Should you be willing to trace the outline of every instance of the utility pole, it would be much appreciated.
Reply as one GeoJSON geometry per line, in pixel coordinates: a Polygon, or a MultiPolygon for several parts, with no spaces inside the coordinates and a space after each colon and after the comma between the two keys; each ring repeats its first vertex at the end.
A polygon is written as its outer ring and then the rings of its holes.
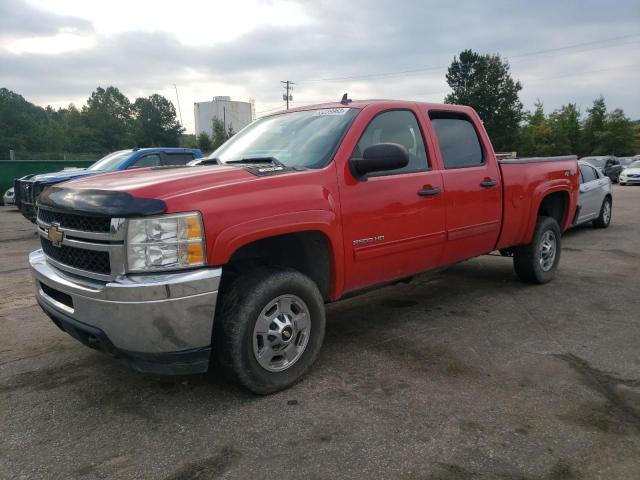
{"type": "Polygon", "coordinates": [[[289,102],[293,100],[293,95],[289,92],[293,91],[293,85],[295,85],[295,83],[289,80],[285,80],[287,81],[281,81],[285,89],[285,93],[283,93],[283,100],[286,101],[286,108],[288,111],[289,107],[289,102]]]}
{"type": "MultiPolygon", "coordinates": [[[[175,87],[177,101],[178,109],[180,119],[180,123],[183,127],[184,126],[181,113],[180,103],[178,94],[178,90],[176,84],[174,84],[174,89],[175,87]]],[[[197,135],[197,132],[196,133],[197,135]]]]}

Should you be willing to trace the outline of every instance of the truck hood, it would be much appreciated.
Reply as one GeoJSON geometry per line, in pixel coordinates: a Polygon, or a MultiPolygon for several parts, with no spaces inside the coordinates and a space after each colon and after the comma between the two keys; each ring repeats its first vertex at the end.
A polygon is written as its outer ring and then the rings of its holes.
{"type": "Polygon", "coordinates": [[[42,174],[38,174],[30,178],[30,181],[44,183],[56,183],[82,177],[91,176],[102,173],[104,172],[94,171],[78,168],[80,169],[66,170],[42,174]]]}
{"type": "Polygon", "coordinates": [[[232,166],[213,165],[207,166],[172,167],[166,168],[148,168],[109,173],[102,175],[82,178],[63,183],[62,187],[77,190],[93,190],[123,192],[127,193],[134,197],[164,200],[202,190],[215,188],[220,186],[257,180],[256,176],[240,166],[232,166]]]}

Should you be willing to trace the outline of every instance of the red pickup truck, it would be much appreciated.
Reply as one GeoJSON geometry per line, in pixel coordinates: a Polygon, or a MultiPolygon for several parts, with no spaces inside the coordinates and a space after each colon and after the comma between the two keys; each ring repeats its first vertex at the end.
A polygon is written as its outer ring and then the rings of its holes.
{"type": "Polygon", "coordinates": [[[561,233],[573,223],[578,195],[579,179],[576,157],[503,159],[498,161],[478,115],[469,107],[402,101],[345,102],[304,107],[263,117],[239,132],[199,166],[157,167],[101,175],[49,187],[39,196],[37,222],[42,248],[29,255],[39,304],[59,327],[89,346],[113,354],[140,371],[179,374],[207,371],[212,356],[232,378],[256,393],[270,393],[291,385],[309,369],[319,352],[325,329],[324,304],[351,294],[494,251],[512,257],[517,276],[529,283],[545,283],[554,276],[560,257],[561,233]]]}

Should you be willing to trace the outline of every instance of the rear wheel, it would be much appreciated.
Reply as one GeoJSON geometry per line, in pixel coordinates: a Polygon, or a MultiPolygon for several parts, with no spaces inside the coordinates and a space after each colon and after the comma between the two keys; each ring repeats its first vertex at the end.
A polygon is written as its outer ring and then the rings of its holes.
{"type": "Polygon", "coordinates": [[[280,268],[258,268],[250,271],[236,279],[222,296],[220,308],[215,324],[213,341],[219,361],[225,374],[254,393],[267,394],[286,388],[300,379],[309,369],[317,357],[324,337],[325,323],[324,302],[316,284],[306,276],[296,271],[280,268]]]}
{"type": "Polygon", "coordinates": [[[593,221],[593,226],[597,228],[607,228],[611,220],[612,210],[612,201],[608,196],[603,202],[600,212],[599,217],[593,221]]]}
{"type": "Polygon", "coordinates": [[[555,275],[560,258],[561,248],[561,234],[559,226],[555,219],[542,216],[538,218],[532,241],[529,245],[519,246],[514,249],[514,268],[518,277],[526,283],[541,284],[549,282],[555,275]]]}

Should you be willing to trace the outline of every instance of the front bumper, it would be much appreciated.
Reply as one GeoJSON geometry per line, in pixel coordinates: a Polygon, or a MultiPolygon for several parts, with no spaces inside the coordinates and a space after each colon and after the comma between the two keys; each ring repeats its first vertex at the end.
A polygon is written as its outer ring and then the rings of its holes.
{"type": "Polygon", "coordinates": [[[620,177],[619,180],[620,183],[629,184],[640,184],[640,177],[620,177]]]}
{"type": "Polygon", "coordinates": [[[36,284],[36,298],[41,307],[59,327],[86,345],[103,351],[121,359],[139,371],[166,374],[180,374],[204,372],[208,369],[213,324],[219,285],[222,272],[222,268],[206,268],[178,273],[122,276],[113,281],[105,282],[73,276],[57,269],[47,262],[41,249],[30,254],[29,261],[36,284]]]}
{"type": "Polygon", "coordinates": [[[3,202],[5,206],[14,205],[16,204],[14,196],[5,196],[7,195],[3,196],[3,202]]]}

